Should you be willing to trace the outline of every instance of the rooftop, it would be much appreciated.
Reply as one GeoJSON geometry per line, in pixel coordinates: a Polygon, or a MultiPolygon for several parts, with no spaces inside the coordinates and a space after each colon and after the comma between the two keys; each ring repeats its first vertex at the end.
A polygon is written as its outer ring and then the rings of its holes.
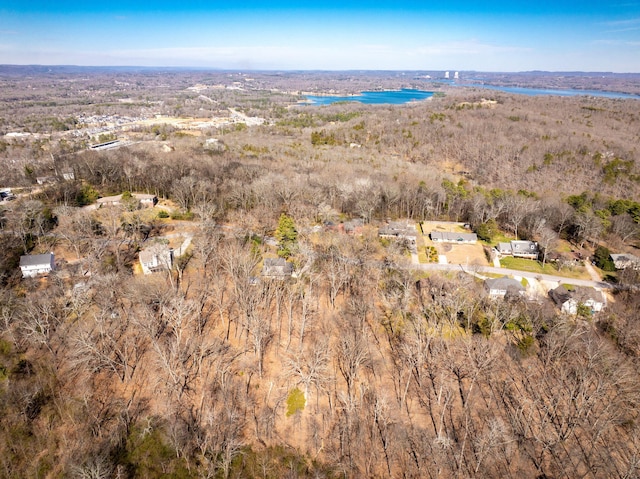
{"type": "Polygon", "coordinates": [[[53,258],[53,253],[44,253],[46,254],[28,255],[22,255],[20,258],[20,266],[33,266],[46,264],[50,264],[53,258]]]}

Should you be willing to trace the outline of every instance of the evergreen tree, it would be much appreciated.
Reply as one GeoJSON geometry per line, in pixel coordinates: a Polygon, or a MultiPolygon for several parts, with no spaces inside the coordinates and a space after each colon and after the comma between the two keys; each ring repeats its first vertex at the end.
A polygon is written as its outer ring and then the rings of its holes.
{"type": "Polygon", "coordinates": [[[280,257],[287,258],[292,255],[297,238],[297,233],[293,219],[284,213],[282,213],[279,220],[279,224],[275,234],[279,244],[278,249],[278,254],[280,257]]]}

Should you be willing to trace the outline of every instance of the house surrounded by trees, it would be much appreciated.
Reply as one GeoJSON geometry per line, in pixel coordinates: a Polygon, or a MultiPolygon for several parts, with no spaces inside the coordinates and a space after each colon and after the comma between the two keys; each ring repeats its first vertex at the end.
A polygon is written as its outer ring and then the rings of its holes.
{"type": "Polygon", "coordinates": [[[30,255],[24,255],[20,257],[20,266],[23,278],[32,277],[42,274],[46,274],[55,269],[55,264],[54,253],[44,253],[46,254],[30,255]]]}

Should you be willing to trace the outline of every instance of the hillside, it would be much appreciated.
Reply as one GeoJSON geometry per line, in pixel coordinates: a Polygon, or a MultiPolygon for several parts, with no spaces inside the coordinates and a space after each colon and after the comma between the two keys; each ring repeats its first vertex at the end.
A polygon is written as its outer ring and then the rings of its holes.
{"type": "Polygon", "coordinates": [[[640,280],[633,267],[616,271],[608,253],[640,254],[639,102],[587,97],[525,97],[472,88],[442,88],[428,101],[395,106],[348,103],[317,107],[301,104],[302,91],[353,93],[345,87],[416,87],[418,81],[391,74],[232,74],[228,72],[82,71],[69,70],[0,76],[0,189],[9,188],[12,197],[0,202],[0,320],[0,477],[274,477],[633,477],[638,476],[640,379],[638,375],[640,280]],[[521,259],[530,270],[556,274],[562,280],[542,290],[542,278],[517,280],[528,293],[489,297],[479,267],[495,263],[496,246],[523,239],[540,249],[537,259],[521,259]],[[581,298],[576,314],[563,313],[546,292],[565,283],[570,293],[577,277],[609,282],[603,311],[594,311],[581,298]],[[21,277],[21,255],[54,254],[55,270],[34,278],[21,277]],[[478,236],[473,246],[435,244],[422,227],[478,236]],[[444,272],[422,266],[447,255],[453,267],[444,272]],[[394,238],[379,234],[397,221],[410,229],[394,238]],[[157,272],[144,275],[140,252],[147,260],[157,272]],[[114,141],[112,149],[91,148],[114,141]]]}

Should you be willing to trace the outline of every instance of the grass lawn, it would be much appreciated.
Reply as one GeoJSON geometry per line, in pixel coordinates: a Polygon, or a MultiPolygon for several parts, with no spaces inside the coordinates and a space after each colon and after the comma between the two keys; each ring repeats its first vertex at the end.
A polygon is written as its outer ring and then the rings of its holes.
{"type": "Polygon", "coordinates": [[[487,242],[481,241],[481,243],[485,244],[492,247],[496,247],[500,242],[510,243],[509,242],[515,239],[513,236],[509,236],[502,232],[497,232],[497,233],[493,235],[491,242],[487,242]]]}
{"type": "Polygon", "coordinates": [[[495,279],[504,277],[506,275],[502,274],[495,273],[491,273],[481,272],[482,276],[489,278],[495,279]]]}
{"type": "Polygon", "coordinates": [[[567,253],[571,252],[573,248],[571,244],[568,241],[564,240],[559,240],[555,250],[560,253],[567,253]]]}
{"type": "Polygon", "coordinates": [[[563,269],[562,271],[558,271],[552,264],[547,263],[543,269],[540,262],[521,258],[505,257],[500,260],[501,266],[505,268],[528,272],[542,274],[547,274],[579,279],[591,279],[588,273],[583,266],[581,267],[573,269],[563,269]]]}

